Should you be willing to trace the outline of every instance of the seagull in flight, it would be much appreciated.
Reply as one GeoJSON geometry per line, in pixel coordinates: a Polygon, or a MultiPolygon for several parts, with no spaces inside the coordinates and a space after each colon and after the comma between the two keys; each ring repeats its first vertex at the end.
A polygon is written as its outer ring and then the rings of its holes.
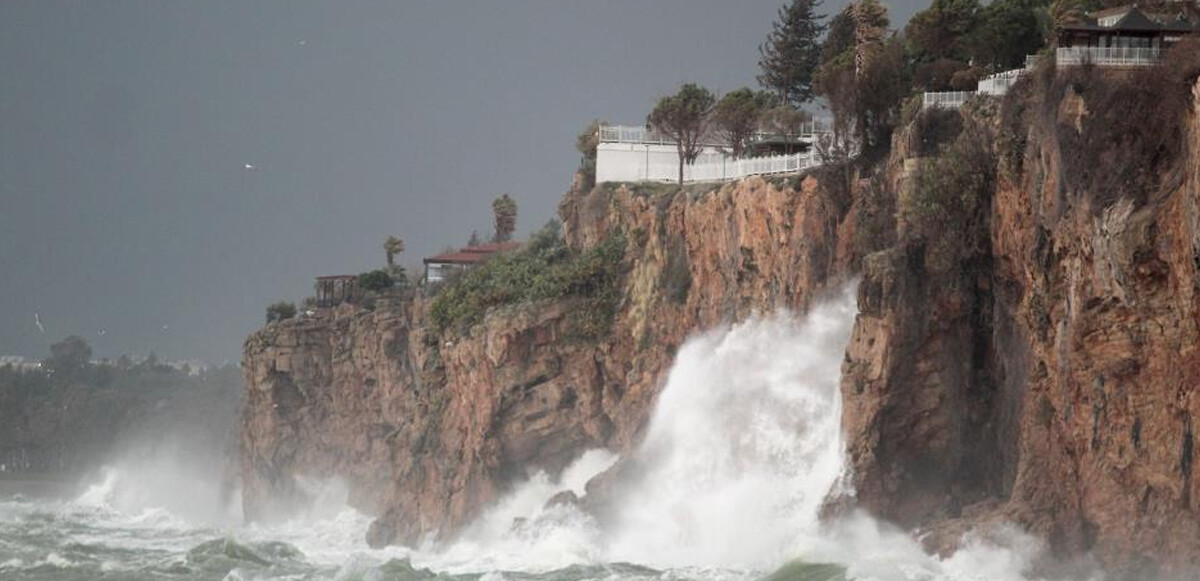
{"type": "Polygon", "coordinates": [[[40,314],[35,312],[35,324],[41,333],[44,334],[45,332],[44,326],[40,320],[40,314]]]}
{"type": "Polygon", "coordinates": [[[253,165],[249,163],[244,163],[244,169],[247,171],[257,171],[258,167],[253,165]]]}

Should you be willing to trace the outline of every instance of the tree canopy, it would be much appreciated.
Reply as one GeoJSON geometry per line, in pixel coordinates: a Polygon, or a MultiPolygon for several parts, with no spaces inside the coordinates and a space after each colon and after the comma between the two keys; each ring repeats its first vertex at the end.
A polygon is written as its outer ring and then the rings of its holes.
{"type": "Polygon", "coordinates": [[[715,106],[713,113],[713,121],[729,143],[734,157],[741,157],[749,140],[757,130],[760,117],[776,101],[772,94],[744,87],[726,94],[715,106]]]}
{"type": "Polygon", "coordinates": [[[383,245],[386,255],[386,261],[388,266],[391,267],[395,265],[394,259],[396,255],[403,253],[405,245],[403,240],[395,236],[388,236],[383,245]]]}
{"type": "Polygon", "coordinates": [[[676,142],[679,159],[679,184],[683,183],[684,165],[694,162],[702,149],[702,141],[710,115],[715,103],[715,96],[707,89],[688,82],[674,95],[661,98],[648,117],[648,123],[676,142]]]}
{"type": "Polygon", "coordinates": [[[515,201],[506,193],[495,199],[492,204],[494,221],[494,242],[507,242],[511,240],[515,230],[518,209],[515,201]]]}
{"type": "Polygon", "coordinates": [[[914,55],[918,60],[929,61],[940,59],[968,60],[970,55],[970,42],[979,18],[981,8],[978,0],[934,0],[928,8],[915,14],[905,27],[905,37],[914,55]]]}
{"type": "Polygon", "coordinates": [[[73,374],[89,365],[92,355],[92,350],[89,344],[82,338],[76,335],[72,335],[50,346],[51,354],[49,358],[44,361],[43,365],[53,372],[68,375],[73,374]]]}
{"type": "Polygon", "coordinates": [[[781,102],[798,105],[811,101],[814,95],[813,85],[821,54],[820,38],[826,27],[820,22],[825,16],[815,13],[822,0],[793,0],[790,4],[780,8],[772,29],[764,43],[759,47],[760,57],[759,64],[761,72],[757,79],[760,85],[775,92],[781,102]]]}

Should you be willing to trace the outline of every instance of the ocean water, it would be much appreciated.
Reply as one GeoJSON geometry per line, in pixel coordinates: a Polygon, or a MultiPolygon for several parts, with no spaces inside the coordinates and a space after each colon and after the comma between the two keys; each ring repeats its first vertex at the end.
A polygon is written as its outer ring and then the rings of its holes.
{"type": "Polygon", "coordinates": [[[837,385],[842,357],[856,313],[852,288],[801,317],[780,313],[694,336],[680,350],[641,444],[614,485],[605,516],[599,521],[570,503],[547,506],[547,500],[566,489],[582,496],[586,482],[620,460],[608,450],[588,450],[560,475],[533,474],[451,543],[372,550],[363,542],[370,518],[347,507],[345,488],[336,482],[305,482],[315,502],[288,522],[268,525],[241,522],[234,497],[220,491],[217,475],[190,465],[185,454],[169,454],[114,462],[79,492],[58,499],[0,485],[0,580],[385,580],[580,581],[584,580],[827,581],[838,579],[1016,581],[1037,578],[1031,573],[1043,547],[1012,527],[999,527],[968,541],[966,548],[947,560],[926,555],[911,537],[859,514],[824,523],[817,516],[829,491],[847,494],[837,385]]]}

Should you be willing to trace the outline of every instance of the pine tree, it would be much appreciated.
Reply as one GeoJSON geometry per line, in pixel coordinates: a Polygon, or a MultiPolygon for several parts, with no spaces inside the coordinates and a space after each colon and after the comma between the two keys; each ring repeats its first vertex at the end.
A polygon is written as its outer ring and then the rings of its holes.
{"type": "Polygon", "coordinates": [[[517,214],[517,205],[513,199],[506,193],[495,199],[493,203],[494,223],[494,242],[507,242],[511,240],[515,229],[517,214]]]}
{"type": "Polygon", "coordinates": [[[856,43],[855,64],[856,74],[861,75],[870,63],[870,61],[880,50],[886,37],[889,21],[887,8],[882,5],[876,0],[859,0],[854,4],[855,38],[856,43]]]}
{"type": "Polygon", "coordinates": [[[780,8],[778,18],[766,40],[759,48],[760,55],[759,66],[763,72],[756,78],[761,86],[776,92],[783,103],[798,105],[811,101],[814,95],[813,84],[821,53],[820,37],[826,26],[819,21],[825,17],[815,13],[822,0],[792,0],[791,4],[780,8]]]}

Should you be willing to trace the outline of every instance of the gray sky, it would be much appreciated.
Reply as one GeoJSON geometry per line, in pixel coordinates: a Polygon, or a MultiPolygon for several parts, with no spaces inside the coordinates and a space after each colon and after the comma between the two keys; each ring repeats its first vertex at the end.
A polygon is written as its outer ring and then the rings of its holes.
{"type": "MultiPolygon", "coordinates": [[[[521,235],[550,219],[578,161],[573,137],[593,117],[639,125],[656,99],[690,80],[720,92],[755,83],[757,49],[783,0],[447,1],[409,2],[207,1],[203,2],[6,0],[0,6],[0,353],[42,357],[50,343],[73,333],[86,337],[100,357],[155,352],[164,358],[238,359],[243,336],[260,325],[267,303],[310,295],[314,275],[356,273],[382,265],[381,240],[393,233],[408,241],[404,265],[490,229],[490,199],[507,191],[518,201],[521,235]],[[33,322],[40,312],[44,335],[33,322]]],[[[894,23],[907,18],[920,0],[891,3],[894,23]]],[[[826,3],[825,13],[841,8],[841,1],[826,3]]]]}

